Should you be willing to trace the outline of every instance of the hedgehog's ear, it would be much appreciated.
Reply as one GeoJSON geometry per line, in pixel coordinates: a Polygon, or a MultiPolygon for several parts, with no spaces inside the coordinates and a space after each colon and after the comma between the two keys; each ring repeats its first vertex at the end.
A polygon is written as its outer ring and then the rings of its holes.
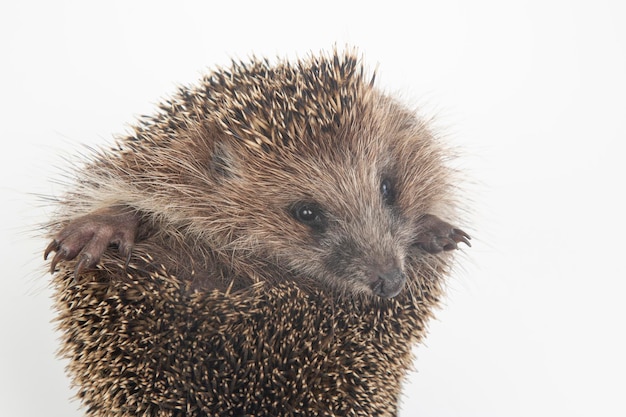
{"type": "Polygon", "coordinates": [[[219,177],[232,178],[238,176],[239,168],[240,163],[235,153],[229,144],[223,142],[215,144],[214,150],[210,164],[211,164],[211,170],[219,177]]]}

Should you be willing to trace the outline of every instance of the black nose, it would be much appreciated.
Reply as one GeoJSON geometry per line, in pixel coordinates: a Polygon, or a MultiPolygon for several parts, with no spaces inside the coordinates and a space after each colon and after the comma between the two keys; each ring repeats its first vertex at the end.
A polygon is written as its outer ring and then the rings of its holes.
{"type": "Polygon", "coordinates": [[[392,268],[375,269],[372,274],[371,288],[373,293],[384,298],[390,298],[394,297],[400,293],[404,286],[405,280],[405,276],[399,268],[395,267],[390,267],[392,268]]]}

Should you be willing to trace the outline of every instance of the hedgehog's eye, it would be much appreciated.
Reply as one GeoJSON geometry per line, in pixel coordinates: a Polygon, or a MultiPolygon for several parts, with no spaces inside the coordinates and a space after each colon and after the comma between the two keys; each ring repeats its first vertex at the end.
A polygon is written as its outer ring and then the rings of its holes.
{"type": "Polygon", "coordinates": [[[387,178],[382,180],[380,187],[380,192],[383,200],[385,204],[392,205],[395,201],[395,192],[391,180],[387,178]]]}
{"type": "Polygon", "coordinates": [[[291,214],[296,220],[313,228],[319,230],[324,227],[325,220],[321,209],[314,203],[302,202],[295,204],[291,209],[291,214]]]}

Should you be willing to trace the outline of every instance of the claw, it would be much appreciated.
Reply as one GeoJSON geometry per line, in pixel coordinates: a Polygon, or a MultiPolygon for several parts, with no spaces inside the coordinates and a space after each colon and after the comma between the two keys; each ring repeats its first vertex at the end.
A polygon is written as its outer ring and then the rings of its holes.
{"type": "Polygon", "coordinates": [[[461,242],[465,243],[468,247],[472,247],[470,242],[471,238],[467,233],[460,229],[453,229],[453,233],[456,235],[457,243],[461,242]]]}
{"type": "Polygon", "coordinates": [[[118,249],[121,255],[125,258],[125,262],[124,266],[125,270],[128,266],[130,262],[132,254],[133,245],[121,244],[119,244],[118,249]]]}
{"type": "Polygon", "coordinates": [[[50,272],[52,273],[56,270],[56,266],[60,260],[66,259],[67,251],[65,248],[59,248],[51,262],[50,272]]]}
{"type": "Polygon", "coordinates": [[[57,252],[59,249],[60,244],[59,243],[55,238],[47,247],[44,253],[44,260],[47,260],[48,257],[51,252],[53,251],[57,252]]]}
{"type": "Polygon", "coordinates": [[[471,237],[467,233],[460,229],[454,227],[433,215],[427,214],[421,218],[421,223],[422,231],[416,239],[415,244],[427,252],[432,254],[436,254],[442,251],[451,251],[459,248],[459,243],[463,243],[471,247],[470,241],[471,237]]]}
{"type": "Polygon", "coordinates": [[[80,260],[78,262],[75,267],[74,276],[74,283],[76,284],[80,283],[78,279],[81,273],[92,266],[91,264],[93,261],[93,257],[87,253],[83,253],[81,256],[80,260]]]}

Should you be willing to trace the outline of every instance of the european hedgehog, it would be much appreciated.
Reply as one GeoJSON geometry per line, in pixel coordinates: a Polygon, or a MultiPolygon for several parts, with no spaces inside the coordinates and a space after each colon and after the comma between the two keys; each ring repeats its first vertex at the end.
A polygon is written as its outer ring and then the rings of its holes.
{"type": "Polygon", "coordinates": [[[51,262],[59,327],[63,336],[62,355],[69,359],[69,372],[89,416],[392,416],[397,413],[402,381],[412,365],[412,347],[425,335],[425,325],[442,294],[443,280],[451,265],[451,252],[461,242],[469,245],[469,235],[451,224],[456,221],[453,170],[448,166],[449,152],[418,117],[395,99],[379,90],[354,51],[335,52],[292,62],[255,59],[207,74],[196,87],[182,88],[151,117],[145,117],[112,149],[97,152],[78,173],[70,190],[58,203],[58,212],[46,228],[51,241],[44,254],[56,253],[51,262]]]}

